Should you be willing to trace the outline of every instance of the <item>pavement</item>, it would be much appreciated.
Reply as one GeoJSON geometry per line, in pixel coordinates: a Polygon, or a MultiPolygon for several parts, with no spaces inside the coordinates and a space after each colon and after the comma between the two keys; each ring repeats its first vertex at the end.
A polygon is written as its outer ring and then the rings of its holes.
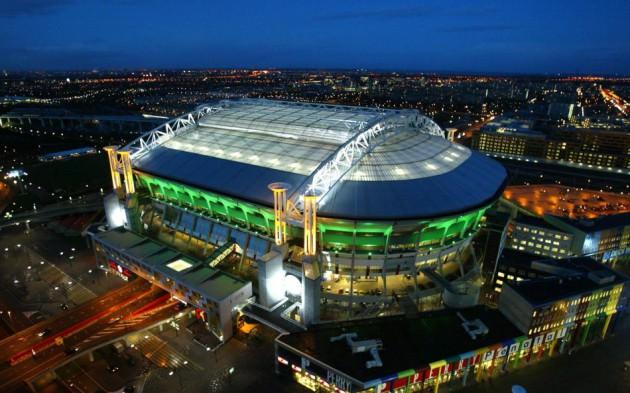
{"type": "Polygon", "coordinates": [[[278,333],[261,324],[258,328],[257,336],[248,336],[239,332],[231,339],[214,351],[209,351],[192,340],[192,334],[184,329],[177,330],[166,326],[163,331],[153,332],[196,366],[177,369],[171,375],[169,368],[155,368],[147,376],[142,393],[185,392],[241,392],[250,391],[255,392],[300,393],[309,391],[291,380],[280,378],[274,374],[274,359],[275,353],[273,343],[278,333]],[[195,368],[201,367],[201,371],[195,368]]]}

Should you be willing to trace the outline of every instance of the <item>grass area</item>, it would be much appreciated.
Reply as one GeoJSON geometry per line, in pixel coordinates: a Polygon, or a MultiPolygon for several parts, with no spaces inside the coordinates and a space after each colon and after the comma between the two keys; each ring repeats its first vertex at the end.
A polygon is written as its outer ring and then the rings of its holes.
{"type": "Polygon", "coordinates": [[[109,169],[106,154],[100,153],[58,161],[48,162],[39,162],[29,166],[26,170],[28,173],[28,181],[35,185],[40,186],[50,191],[54,191],[60,189],[70,194],[81,191],[93,190],[108,186],[110,181],[109,169]]]}

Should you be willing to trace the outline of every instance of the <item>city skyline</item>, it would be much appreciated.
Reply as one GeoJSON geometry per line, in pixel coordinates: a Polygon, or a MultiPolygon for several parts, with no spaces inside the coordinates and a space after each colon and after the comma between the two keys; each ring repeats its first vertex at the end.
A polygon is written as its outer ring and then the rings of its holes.
{"type": "Polygon", "coordinates": [[[409,0],[224,2],[156,0],[5,0],[0,8],[0,236],[0,392],[72,393],[255,392],[292,393],[550,393],[630,392],[630,23],[630,0],[589,1],[409,0]]]}
{"type": "Polygon", "coordinates": [[[536,1],[525,4],[503,4],[499,2],[395,2],[389,5],[379,3],[299,5],[288,7],[282,4],[262,5],[250,2],[209,7],[202,3],[193,3],[186,8],[166,2],[155,3],[119,1],[107,4],[96,0],[87,2],[32,0],[6,5],[0,10],[1,32],[0,49],[7,54],[0,63],[0,69],[11,71],[52,70],[206,68],[370,69],[374,70],[514,74],[584,74],[623,75],[630,69],[630,51],[626,42],[630,32],[626,20],[630,14],[630,6],[621,0],[597,5],[584,1],[547,4],[536,1]]]}

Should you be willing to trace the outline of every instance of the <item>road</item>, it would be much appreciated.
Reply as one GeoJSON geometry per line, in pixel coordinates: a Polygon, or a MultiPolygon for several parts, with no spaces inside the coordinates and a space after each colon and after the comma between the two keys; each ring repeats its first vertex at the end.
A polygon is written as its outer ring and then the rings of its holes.
{"type": "Polygon", "coordinates": [[[600,86],[600,92],[603,98],[612,105],[624,115],[630,114],[630,104],[625,101],[624,99],[619,96],[613,91],[610,89],[606,89],[600,86]]]}
{"type": "Polygon", "coordinates": [[[140,280],[136,280],[116,290],[87,302],[71,310],[36,324],[0,341],[0,347],[4,349],[0,353],[0,361],[4,363],[0,367],[7,367],[6,362],[15,354],[21,351],[30,349],[30,348],[43,340],[38,334],[46,329],[50,329],[50,336],[67,329],[73,325],[96,315],[100,312],[110,309],[115,310],[118,304],[124,300],[147,290],[151,286],[146,281],[140,280]]]}
{"type": "Polygon", "coordinates": [[[9,203],[11,195],[12,194],[11,189],[6,183],[2,182],[0,182],[0,213],[4,210],[5,206],[9,203]]]}
{"type": "Polygon", "coordinates": [[[94,348],[135,331],[144,329],[173,316],[177,311],[174,306],[174,302],[167,301],[156,304],[156,300],[164,298],[165,292],[157,287],[153,287],[147,290],[143,283],[140,293],[136,291],[133,296],[120,294],[115,297],[120,301],[116,305],[109,307],[100,306],[95,321],[83,326],[76,332],[64,338],[64,344],[60,346],[55,345],[37,352],[35,356],[30,356],[14,366],[9,366],[6,362],[4,368],[0,372],[0,391],[5,392],[14,391],[23,387],[23,381],[27,381],[46,371],[54,369],[73,358],[94,348]],[[79,348],[77,353],[68,353],[66,349],[79,348]]]}

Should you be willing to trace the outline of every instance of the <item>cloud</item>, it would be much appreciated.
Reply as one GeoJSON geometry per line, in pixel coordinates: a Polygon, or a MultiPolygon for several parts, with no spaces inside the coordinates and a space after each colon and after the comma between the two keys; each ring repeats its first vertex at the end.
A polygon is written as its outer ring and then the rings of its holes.
{"type": "Polygon", "coordinates": [[[36,16],[37,15],[49,15],[70,4],[74,3],[74,0],[9,0],[0,5],[0,17],[36,16]]]}

